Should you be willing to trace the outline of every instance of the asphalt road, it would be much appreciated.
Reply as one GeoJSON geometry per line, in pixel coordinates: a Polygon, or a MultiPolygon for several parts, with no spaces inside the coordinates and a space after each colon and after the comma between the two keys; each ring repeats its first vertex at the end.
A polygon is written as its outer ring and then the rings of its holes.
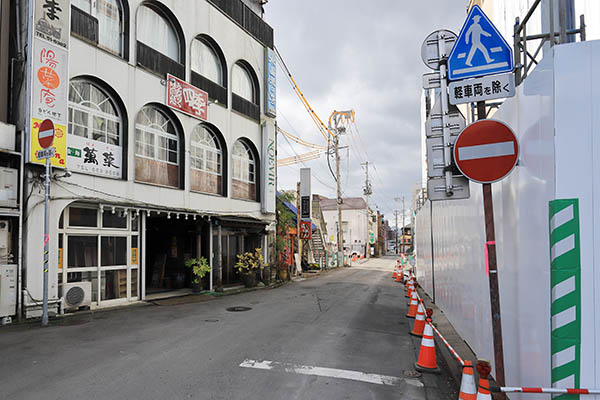
{"type": "Polygon", "coordinates": [[[447,374],[415,376],[413,366],[418,354],[420,340],[409,335],[406,301],[400,284],[391,280],[394,259],[376,259],[356,267],[333,271],[318,277],[287,284],[281,287],[221,297],[207,302],[165,306],[128,307],[117,311],[88,313],[65,318],[62,322],[43,329],[30,324],[0,328],[0,398],[5,399],[365,399],[445,400],[457,398],[454,385],[447,374]],[[236,306],[252,307],[246,312],[230,312],[225,309],[236,306]]]}

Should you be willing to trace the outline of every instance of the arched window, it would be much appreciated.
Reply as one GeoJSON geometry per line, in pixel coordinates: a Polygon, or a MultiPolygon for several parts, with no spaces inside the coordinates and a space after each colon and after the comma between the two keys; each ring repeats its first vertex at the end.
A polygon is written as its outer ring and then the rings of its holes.
{"type": "Polygon", "coordinates": [[[232,162],[233,166],[232,175],[232,193],[233,197],[252,200],[256,200],[256,172],[257,164],[255,156],[249,146],[241,140],[238,140],[234,145],[232,151],[232,162]]]}
{"type": "Polygon", "coordinates": [[[191,50],[191,70],[219,85],[224,86],[223,71],[222,61],[216,51],[210,43],[202,38],[196,38],[192,41],[191,50]]]}
{"type": "Polygon", "coordinates": [[[141,109],[136,119],[135,131],[136,179],[140,181],[175,187],[179,187],[180,143],[178,131],[174,122],[165,112],[154,106],[148,105],[141,109]]]}
{"type": "Polygon", "coordinates": [[[258,80],[250,64],[243,60],[240,60],[233,66],[232,71],[231,83],[232,91],[232,109],[245,115],[256,121],[260,121],[259,88],[258,80]]]}
{"type": "Polygon", "coordinates": [[[255,103],[255,92],[254,83],[249,71],[248,71],[246,67],[239,63],[235,63],[233,67],[232,74],[232,92],[246,100],[251,103],[255,103]]]}
{"type": "Polygon", "coordinates": [[[96,43],[100,47],[108,51],[122,57],[124,48],[124,10],[123,6],[119,0],[72,0],[71,4],[78,9],[73,16],[72,30],[77,34],[96,43]],[[97,35],[95,29],[90,28],[97,24],[97,35]]]}
{"type": "Polygon", "coordinates": [[[146,5],[141,5],[138,11],[136,32],[138,41],[168,57],[178,62],[181,62],[180,55],[180,46],[178,36],[172,24],[156,11],[152,8],[146,5]]]}
{"type": "Polygon", "coordinates": [[[191,189],[199,191],[217,194],[222,194],[223,156],[223,152],[216,136],[207,126],[201,124],[195,127],[191,135],[190,155],[191,177],[191,189]]]}
{"type": "Polygon", "coordinates": [[[122,178],[122,156],[123,152],[122,119],[114,100],[103,90],[92,82],[82,79],[75,79],[70,82],[69,93],[68,123],[69,147],[74,150],[68,154],[69,168],[79,172],[90,173],[117,178],[122,178]]]}
{"type": "Polygon", "coordinates": [[[202,34],[193,39],[191,45],[191,83],[195,86],[206,91],[211,99],[226,107],[228,106],[227,82],[227,67],[224,54],[215,41],[207,35],[202,34]]]}

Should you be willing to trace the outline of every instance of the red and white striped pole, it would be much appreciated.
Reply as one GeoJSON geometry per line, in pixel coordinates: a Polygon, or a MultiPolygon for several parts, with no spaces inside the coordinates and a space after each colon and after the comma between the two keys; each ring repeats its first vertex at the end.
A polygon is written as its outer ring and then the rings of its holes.
{"type": "Polygon", "coordinates": [[[562,394],[568,394],[591,395],[596,395],[600,394],[600,389],[587,389],[565,388],[552,388],[530,387],[495,387],[493,386],[489,389],[493,392],[514,393],[539,393],[562,394]]]}

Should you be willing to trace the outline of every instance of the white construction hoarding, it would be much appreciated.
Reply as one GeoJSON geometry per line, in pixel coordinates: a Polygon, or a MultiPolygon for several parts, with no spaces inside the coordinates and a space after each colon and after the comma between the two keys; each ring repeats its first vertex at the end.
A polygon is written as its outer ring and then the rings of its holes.
{"type": "MultiPolygon", "coordinates": [[[[508,124],[518,136],[521,148],[521,157],[517,167],[507,179],[493,185],[494,207],[505,360],[506,385],[511,386],[550,387],[560,372],[566,378],[561,382],[587,388],[600,387],[600,313],[600,291],[593,289],[600,287],[600,246],[594,246],[594,237],[600,237],[600,173],[600,139],[597,134],[600,123],[600,82],[595,71],[600,62],[600,41],[555,46],[553,58],[549,54],[516,90],[516,97],[506,100],[493,117],[508,124]],[[554,361],[563,369],[552,378],[551,328],[559,326],[565,314],[551,313],[550,242],[549,202],[556,199],[577,199],[579,204],[581,273],[581,287],[576,287],[570,296],[580,298],[569,312],[581,316],[580,351],[555,354],[554,361]],[[577,375],[570,379],[570,364],[577,375]]],[[[434,268],[431,259],[430,205],[421,208],[416,217],[417,275],[428,294],[432,297],[434,284],[436,302],[478,357],[493,360],[493,350],[488,283],[485,260],[485,233],[481,185],[471,183],[471,197],[465,200],[439,201],[432,205],[434,268]]],[[[512,394],[511,399],[547,399],[547,395],[526,395],[512,394]]]]}

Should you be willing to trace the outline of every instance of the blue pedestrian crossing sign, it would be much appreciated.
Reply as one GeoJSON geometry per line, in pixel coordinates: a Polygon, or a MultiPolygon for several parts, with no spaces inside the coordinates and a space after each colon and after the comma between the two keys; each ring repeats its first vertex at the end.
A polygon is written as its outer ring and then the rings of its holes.
{"type": "Polygon", "coordinates": [[[514,64],[512,49],[478,5],[474,5],[471,10],[450,53],[447,63],[448,75],[449,80],[457,80],[512,71],[514,64]]]}

